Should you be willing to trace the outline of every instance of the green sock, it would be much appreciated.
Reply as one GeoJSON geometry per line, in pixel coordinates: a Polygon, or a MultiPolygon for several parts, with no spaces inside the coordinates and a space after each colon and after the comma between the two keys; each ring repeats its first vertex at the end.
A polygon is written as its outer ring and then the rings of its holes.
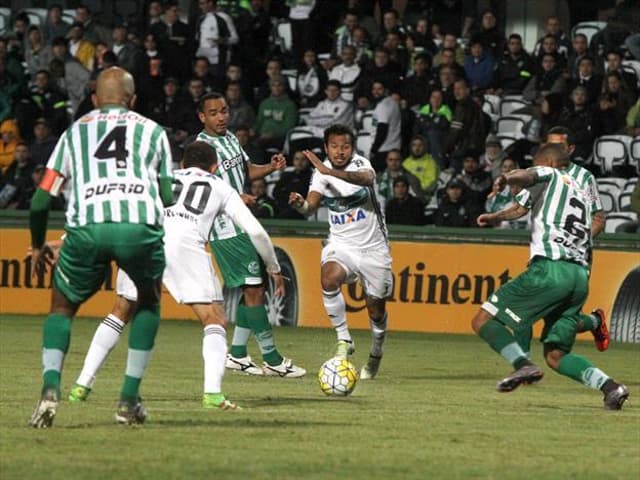
{"type": "Polygon", "coordinates": [[[157,306],[153,308],[142,308],[138,310],[133,319],[130,329],[129,346],[125,378],[123,384],[121,392],[121,400],[133,403],[137,402],[139,395],[139,390],[140,384],[151,355],[159,325],[159,309],[157,306]]]}
{"type": "Polygon", "coordinates": [[[578,355],[569,353],[563,356],[558,367],[558,372],[563,375],[573,379],[588,387],[599,390],[609,377],[603,372],[597,368],[587,359],[578,355]]]}
{"type": "Polygon", "coordinates": [[[246,306],[242,303],[238,303],[236,311],[235,325],[230,353],[234,358],[242,358],[247,356],[247,345],[251,330],[246,314],[246,306]]]}
{"type": "Polygon", "coordinates": [[[598,317],[594,315],[589,315],[582,313],[579,314],[580,318],[578,325],[577,332],[580,333],[594,330],[600,326],[600,321],[598,317]]]}
{"type": "Polygon", "coordinates": [[[245,315],[252,332],[254,333],[264,360],[270,365],[279,365],[284,360],[275,347],[272,327],[268,319],[266,308],[264,305],[249,307],[245,306],[245,315]]]}
{"type": "Polygon", "coordinates": [[[489,344],[492,349],[498,353],[516,368],[520,367],[522,362],[527,360],[527,356],[514,337],[504,325],[493,318],[484,324],[479,330],[478,335],[489,344]]]}
{"type": "Polygon", "coordinates": [[[53,388],[60,396],[60,390],[61,374],[64,358],[68,350],[70,339],[71,319],[65,315],[53,313],[46,318],[43,328],[43,348],[42,353],[43,375],[43,383],[42,392],[53,388]]]}
{"type": "Polygon", "coordinates": [[[514,331],[514,336],[518,344],[527,357],[528,359],[530,355],[530,347],[533,333],[532,328],[527,328],[529,329],[525,329],[515,332],[514,331]]]}

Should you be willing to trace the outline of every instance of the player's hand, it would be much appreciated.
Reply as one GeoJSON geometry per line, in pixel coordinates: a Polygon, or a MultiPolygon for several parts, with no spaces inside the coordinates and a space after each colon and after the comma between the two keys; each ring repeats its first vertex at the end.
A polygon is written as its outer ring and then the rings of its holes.
{"type": "Polygon", "coordinates": [[[279,154],[276,154],[271,157],[270,164],[272,171],[280,170],[280,171],[285,169],[286,167],[286,160],[285,156],[281,153],[277,153],[279,154]]]}
{"type": "Polygon", "coordinates": [[[285,281],[285,277],[280,273],[270,273],[270,275],[273,280],[275,284],[274,296],[278,297],[282,297],[286,294],[285,281]]]}
{"type": "Polygon", "coordinates": [[[477,219],[477,224],[481,227],[492,226],[496,224],[497,223],[494,215],[489,213],[485,213],[480,215],[477,219]]]}
{"type": "Polygon", "coordinates": [[[317,170],[320,173],[325,175],[329,173],[330,169],[325,165],[323,163],[318,157],[315,153],[309,150],[303,150],[302,152],[303,154],[317,170]]]}
{"type": "Polygon", "coordinates": [[[505,176],[503,175],[499,175],[495,180],[493,184],[493,190],[499,192],[500,192],[504,189],[507,184],[507,181],[505,176]]]}
{"type": "Polygon", "coordinates": [[[258,199],[254,196],[249,194],[243,193],[241,193],[240,196],[243,201],[247,207],[251,207],[255,205],[257,200],[258,199]]]}
{"type": "Polygon", "coordinates": [[[31,273],[32,278],[45,273],[56,264],[59,257],[59,251],[63,241],[59,240],[45,243],[42,248],[36,249],[30,247],[27,252],[27,256],[31,256],[31,262],[32,266],[31,273]]]}
{"type": "Polygon", "coordinates": [[[300,193],[296,192],[291,192],[289,196],[288,204],[294,207],[295,208],[301,208],[304,203],[304,198],[300,193]]]}

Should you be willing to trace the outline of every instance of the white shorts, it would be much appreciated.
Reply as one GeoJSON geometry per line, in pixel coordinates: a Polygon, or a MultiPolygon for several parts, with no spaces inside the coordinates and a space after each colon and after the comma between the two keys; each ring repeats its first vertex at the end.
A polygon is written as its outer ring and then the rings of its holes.
{"type": "Polygon", "coordinates": [[[380,299],[388,298],[392,293],[393,288],[392,259],[389,250],[386,246],[370,249],[351,248],[330,243],[323,248],[321,258],[321,265],[330,262],[337,262],[347,273],[347,283],[352,283],[359,279],[367,296],[380,299]]]}
{"type": "MultiPolygon", "coordinates": [[[[184,304],[191,304],[198,303],[205,304],[223,301],[222,288],[212,265],[210,256],[204,249],[187,247],[171,248],[165,245],[166,266],[163,276],[163,283],[176,302],[184,304]]],[[[124,271],[120,268],[116,281],[116,293],[131,301],[137,301],[137,290],[134,283],[124,271]]]]}

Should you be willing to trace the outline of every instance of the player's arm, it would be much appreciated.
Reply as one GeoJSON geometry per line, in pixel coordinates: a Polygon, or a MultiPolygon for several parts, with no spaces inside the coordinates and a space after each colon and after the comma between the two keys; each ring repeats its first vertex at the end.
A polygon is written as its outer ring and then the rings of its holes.
{"type": "Polygon", "coordinates": [[[477,220],[478,226],[497,225],[504,221],[509,221],[518,219],[526,215],[529,211],[528,209],[517,203],[514,204],[498,212],[492,213],[485,213],[480,215],[477,220]]]}
{"type": "Polygon", "coordinates": [[[594,213],[592,218],[591,231],[591,237],[594,238],[600,234],[604,230],[606,221],[606,214],[602,211],[598,211],[594,213]]]}
{"type": "Polygon", "coordinates": [[[363,186],[373,186],[375,179],[375,173],[373,169],[369,168],[365,168],[354,171],[347,171],[331,168],[327,166],[310,150],[304,150],[303,153],[316,169],[320,173],[324,175],[332,176],[353,184],[363,186]]]}
{"type": "Polygon", "coordinates": [[[502,189],[507,185],[517,187],[521,187],[525,188],[530,187],[539,183],[544,183],[550,181],[553,176],[553,169],[550,167],[534,167],[526,169],[521,169],[513,170],[505,174],[499,176],[495,182],[502,189]]]}
{"type": "Polygon", "coordinates": [[[166,132],[163,131],[160,137],[160,147],[158,152],[159,162],[159,168],[158,181],[159,193],[163,206],[167,207],[175,203],[172,186],[173,180],[171,156],[171,149],[166,132]]]}
{"type": "Polygon", "coordinates": [[[310,190],[305,200],[298,192],[291,192],[289,198],[288,203],[297,211],[303,215],[307,216],[311,216],[317,211],[321,204],[322,196],[319,192],[310,190]]]}
{"type": "Polygon", "coordinates": [[[283,170],[286,166],[286,159],[283,155],[279,153],[272,156],[269,164],[263,165],[258,165],[248,162],[248,176],[250,181],[263,178],[277,170],[283,170]]]}

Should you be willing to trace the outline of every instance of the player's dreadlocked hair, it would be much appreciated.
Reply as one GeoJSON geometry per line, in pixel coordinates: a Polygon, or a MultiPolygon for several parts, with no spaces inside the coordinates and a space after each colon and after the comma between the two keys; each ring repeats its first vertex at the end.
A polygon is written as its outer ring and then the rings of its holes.
{"type": "Polygon", "coordinates": [[[209,170],[211,166],[217,163],[217,155],[215,149],[206,142],[197,141],[188,145],[185,150],[182,161],[182,168],[197,167],[207,171],[209,170]]]}

